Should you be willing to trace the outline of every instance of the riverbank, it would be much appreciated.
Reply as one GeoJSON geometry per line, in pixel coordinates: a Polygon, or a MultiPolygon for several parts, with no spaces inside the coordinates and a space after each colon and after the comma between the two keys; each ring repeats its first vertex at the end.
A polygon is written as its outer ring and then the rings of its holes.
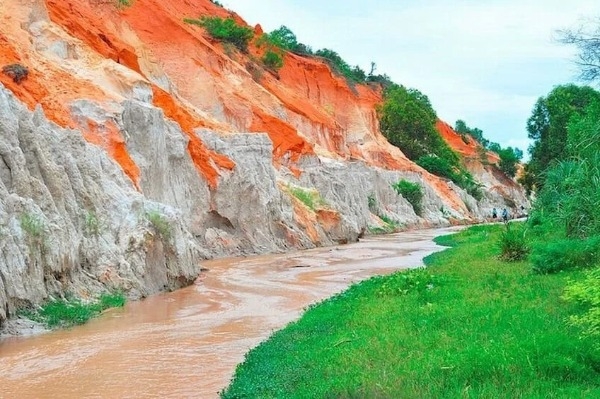
{"type": "Polygon", "coordinates": [[[352,284],[375,275],[388,274],[400,269],[422,265],[422,258],[443,248],[432,241],[434,237],[458,231],[463,227],[413,231],[361,239],[358,243],[279,254],[221,259],[203,262],[204,271],[195,285],[169,293],[154,295],[141,301],[130,301],[124,307],[112,310],[84,325],[27,338],[12,337],[0,342],[0,373],[3,377],[3,395],[10,397],[54,397],[69,398],[94,397],[101,393],[103,397],[183,397],[216,398],[232,377],[237,364],[243,361],[246,352],[301,315],[307,307],[344,290],[352,284]]]}
{"type": "Polygon", "coordinates": [[[318,398],[459,397],[497,398],[511,396],[529,398],[583,398],[600,397],[600,355],[590,340],[580,339],[578,329],[565,323],[575,307],[560,299],[567,281],[580,279],[583,273],[575,271],[554,275],[534,275],[528,262],[503,263],[496,258],[499,253],[496,243],[502,226],[477,226],[457,235],[438,238],[437,243],[454,247],[426,258],[427,269],[370,279],[310,309],[300,320],[291,324],[251,351],[237,370],[232,384],[222,393],[222,397],[318,398]]]}

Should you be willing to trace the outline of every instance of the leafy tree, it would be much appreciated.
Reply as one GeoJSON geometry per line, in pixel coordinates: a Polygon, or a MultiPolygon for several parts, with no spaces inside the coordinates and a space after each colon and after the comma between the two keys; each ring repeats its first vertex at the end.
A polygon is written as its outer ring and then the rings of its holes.
{"type": "Polygon", "coordinates": [[[523,152],[517,148],[508,147],[497,151],[500,158],[499,168],[508,176],[513,177],[516,175],[517,165],[523,156],[523,152]]]}
{"type": "Polygon", "coordinates": [[[533,174],[538,187],[543,186],[542,174],[552,162],[566,159],[567,125],[574,116],[581,115],[588,105],[595,101],[600,100],[600,93],[587,86],[578,86],[572,84],[555,87],[548,96],[539,98],[527,123],[528,137],[535,141],[529,150],[531,157],[528,170],[533,174]]]}
{"type": "Polygon", "coordinates": [[[309,55],[313,53],[311,48],[303,43],[299,43],[295,34],[286,26],[283,25],[279,28],[274,30],[266,35],[269,41],[274,45],[278,47],[283,50],[289,51],[298,54],[309,54],[309,55]]]}
{"type": "Polygon", "coordinates": [[[454,130],[462,136],[469,135],[483,146],[487,148],[489,141],[484,138],[482,129],[476,128],[469,128],[465,121],[461,120],[456,120],[454,130]]]}
{"type": "Polygon", "coordinates": [[[390,143],[400,148],[409,159],[415,160],[424,155],[435,154],[444,142],[435,128],[437,116],[426,95],[415,89],[409,89],[399,85],[395,85],[386,90],[384,97],[384,102],[378,109],[380,120],[380,130],[390,143]]]}

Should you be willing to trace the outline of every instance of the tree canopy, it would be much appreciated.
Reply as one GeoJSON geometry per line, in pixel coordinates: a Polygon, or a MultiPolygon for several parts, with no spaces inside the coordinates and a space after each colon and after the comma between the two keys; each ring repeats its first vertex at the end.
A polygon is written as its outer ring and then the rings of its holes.
{"type": "Polygon", "coordinates": [[[595,101],[600,101],[600,93],[588,86],[579,86],[571,84],[556,87],[545,97],[539,98],[534,107],[531,115],[527,122],[528,137],[534,141],[529,150],[531,157],[528,169],[534,177],[536,185],[541,186],[543,182],[540,176],[552,163],[566,158],[567,128],[569,123],[573,117],[581,115],[590,104],[595,101]]]}

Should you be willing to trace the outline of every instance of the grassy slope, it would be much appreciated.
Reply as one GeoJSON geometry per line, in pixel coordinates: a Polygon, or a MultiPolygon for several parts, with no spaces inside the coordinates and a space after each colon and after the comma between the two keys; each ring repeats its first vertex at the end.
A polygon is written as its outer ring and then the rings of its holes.
{"type": "Polygon", "coordinates": [[[575,310],[561,300],[560,296],[568,278],[581,278],[579,271],[550,276],[532,274],[528,263],[502,263],[496,259],[498,253],[496,242],[501,228],[477,226],[457,235],[437,239],[440,244],[459,246],[427,258],[428,269],[368,280],[331,299],[311,308],[298,322],[292,323],[250,352],[238,368],[233,382],[222,394],[223,398],[585,398],[600,398],[600,354],[592,349],[592,342],[578,339],[578,332],[567,326],[564,320],[575,310]]]}

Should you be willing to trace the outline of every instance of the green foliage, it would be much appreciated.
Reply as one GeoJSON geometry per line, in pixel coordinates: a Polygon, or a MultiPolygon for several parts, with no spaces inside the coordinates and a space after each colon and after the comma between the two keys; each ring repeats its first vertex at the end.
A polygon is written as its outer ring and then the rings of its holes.
{"type": "Polygon", "coordinates": [[[384,231],[387,233],[396,231],[401,227],[400,223],[396,220],[392,219],[388,216],[380,213],[380,214],[376,215],[385,223],[384,231]]]}
{"type": "Polygon", "coordinates": [[[310,209],[314,211],[319,208],[326,206],[326,202],[325,201],[316,190],[305,189],[300,187],[288,186],[288,191],[295,197],[303,203],[310,209]]]}
{"type": "Polygon", "coordinates": [[[116,0],[118,6],[121,7],[128,7],[132,5],[133,1],[134,0],[116,0]]]}
{"type": "Polygon", "coordinates": [[[172,233],[172,228],[167,218],[157,210],[146,211],[145,216],[147,220],[150,224],[156,234],[167,243],[171,239],[172,233]]]}
{"type": "Polygon", "coordinates": [[[600,267],[597,267],[586,275],[585,279],[570,283],[565,290],[563,298],[579,305],[582,310],[570,318],[573,325],[584,328],[584,334],[596,338],[599,347],[600,343],[597,339],[600,335],[600,267]]]}
{"type": "Polygon", "coordinates": [[[464,140],[467,134],[480,143],[483,148],[478,147],[478,155],[483,164],[489,164],[485,149],[487,149],[498,154],[500,158],[500,162],[498,166],[502,172],[511,177],[516,176],[517,165],[523,157],[523,153],[520,149],[511,147],[503,148],[497,143],[491,142],[484,137],[481,129],[468,127],[465,121],[457,119],[454,130],[462,136],[463,140],[464,140]]]}
{"type": "Polygon", "coordinates": [[[459,163],[458,155],[451,150],[442,138],[435,127],[437,116],[426,95],[415,89],[409,89],[399,85],[393,85],[384,92],[384,102],[378,108],[381,132],[391,144],[401,149],[409,159],[414,160],[424,156],[437,156],[444,159],[452,166],[458,167],[459,163]]]}
{"type": "Polygon", "coordinates": [[[521,226],[514,223],[507,223],[504,230],[500,235],[498,244],[501,250],[500,259],[509,262],[520,261],[526,259],[530,251],[526,233],[526,229],[521,226]]]}
{"type": "Polygon", "coordinates": [[[381,279],[382,282],[377,292],[378,295],[383,297],[405,295],[416,291],[421,292],[428,290],[439,289],[439,288],[443,282],[440,277],[433,274],[426,268],[418,268],[410,270],[395,273],[390,276],[381,279]]]}
{"type": "Polygon", "coordinates": [[[422,215],[422,202],[423,194],[421,186],[419,184],[410,182],[406,180],[401,180],[392,185],[392,186],[396,192],[407,200],[412,206],[414,210],[417,215],[422,215]]]}
{"type": "Polygon", "coordinates": [[[493,245],[502,230],[502,226],[479,226],[435,242],[454,247],[426,258],[427,268],[408,272],[405,278],[401,273],[367,280],[317,305],[311,306],[299,321],[291,323],[247,354],[244,363],[238,366],[232,384],[221,393],[222,398],[502,398],[509,396],[524,398],[600,397],[600,354],[593,339],[578,339],[577,330],[564,322],[574,307],[560,298],[568,279],[578,277],[577,273],[566,273],[549,277],[532,274],[525,262],[502,263],[497,257],[497,248],[493,245]]]}
{"type": "Polygon", "coordinates": [[[472,128],[468,127],[465,121],[461,120],[456,120],[454,130],[462,136],[466,135],[470,136],[478,142],[484,147],[487,148],[490,143],[489,140],[485,139],[483,135],[483,131],[478,128],[472,128]]]}
{"type": "Polygon", "coordinates": [[[539,98],[527,123],[528,137],[535,141],[529,150],[531,157],[528,168],[535,178],[537,187],[540,188],[544,185],[543,174],[553,162],[566,159],[568,155],[566,149],[568,126],[573,117],[583,114],[587,107],[594,102],[600,101],[600,93],[590,87],[582,86],[570,85],[558,86],[553,89],[548,96],[539,98]]]}
{"type": "Polygon", "coordinates": [[[367,78],[366,72],[358,66],[351,67],[347,62],[343,60],[339,54],[333,50],[324,48],[316,51],[315,56],[323,57],[330,66],[334,72],[345,77],[350,84],[355,83],[364,83],[367,78]]]}
{"type": "Polygon", "coordinates": [[[267,50],[261,59],[261,60],[266,67],[276,72],[283,67],[284,63],[282,56],[278,53],[274,51],[267,50]]]}
{"type": "Polygon", "coordinates": [[[368,207],[371,213],[377,213],[378,207],[376,199],[374,195],[375,194],[369,194],[367,198],[368,207]]]}
{"type": "Polygon", "coordinates": [[[23,213],[20,217],[20,225],[23,230],[27,235],[31,243],[35,245],[43,245],[46,239],[46,235],[45,226],[41,217],[30,213],[23,213]]]}
{"type": "Polygon", "coordinates": [[[457,163],[452,164],[448,159],[430,155],[426,155],[417,159],[416,163],[429,172],[438,176],[447,178],[451,180],[460,187],[465,190],[478,201],[483,198],[483,193],[481,189],[481,185],[475,181],[471,174],[463,168],[457,163]]]}
{"type": "Polygon", "coordinates": [[[600,235],[583,240],[577,239],[555,239],[548,241],[539,241],[535,243],[532,250],[531,259],[534,271],[541,274],[550,274],[573,269],[588,268],[600,261],[600,235]]]}
{"type": "Polygon", "coordinates": [[[222,3],[216,0],[210,0],[211,2],[212,3],[222,8],[224,7],[222,3]]]}
{"type": "Polygon", "coordinates": [[[292,52],[297,54],[304,55],[312,55],[313,53],[311,48],[303,43],[299,43],[296,36],[289,28],[285,26],[281,26],[281,27],[265,35],[267,40],[273,45],[283,50],[292,52]]]}
{"type": "Polygon", "coordinates": [[[93,236],[98,237],[100,234],[101,226],[100,222],[96,213],[92,211],[87,211],[85,214],[85,230],[87,234],[93,236]]]}
{"type": "Polygon", "coordinates": [[[248,27],[238,25],[234,19],[230,17],[226,18],[202,16],[200,19],[183,19],[186,23],[200,26],[206,29],[209,34],[215,39],[235,45],[239,50],[245,53],[248,51],[248,45],[254,34],[252,29],[248,27]]]}
{"type": "Polygon", "coordinates": [[[85,323],[103,311],[109,308],[124,306],[126,298],[122,292],[103,293],[97,301],[86,303],[77,298],[57,299],[51,300],[38,309],[33,311],[28,311],[22,312],[25,316],[33,320],[46,324],[49,328],[66,327],[85,323]]]}
{"type": "Polygon", "coordinates": [[[500,158],[499,168],[507,175],[511,177],[515,177],[518,163],[519,163],[523,156],[523,152],[517,148],[508,147],[497,151],[500,158]]]}

